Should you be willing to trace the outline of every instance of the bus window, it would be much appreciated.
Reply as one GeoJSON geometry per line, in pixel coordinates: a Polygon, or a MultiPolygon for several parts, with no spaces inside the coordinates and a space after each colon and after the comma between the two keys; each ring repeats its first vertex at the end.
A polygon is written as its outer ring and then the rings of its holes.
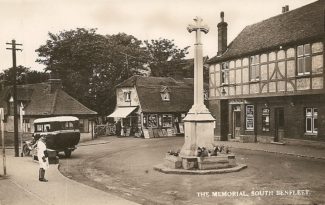
{"type": "Polygon", "coordinates": [[[74,127],[73,123],[71,122],[65,122],[65,129],[73,129],[74,127]]]}
{"type": "Polygon", "coordinates": [[[42,132],[43,130],[43,125],[41,124],[37,124],[36,127],[36,132],[42,132]]]}
{"type": "Polygon", "coordinates": [[[50,132],[51,130],[50,124],[44,124],[44,132],[50,132]]]}

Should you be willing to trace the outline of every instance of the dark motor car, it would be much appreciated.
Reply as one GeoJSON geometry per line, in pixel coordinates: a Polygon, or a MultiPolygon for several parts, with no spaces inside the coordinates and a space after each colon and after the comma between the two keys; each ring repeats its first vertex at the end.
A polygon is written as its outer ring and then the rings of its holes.
{"type": "Polygon", "coordinates": [[[79,120],[77,117],[67,116],[59,116],[57,117],[41,118],[34,120],[34,140],[38,140],[41,136],[45,136],[47,141],[46,144],[48,149],[54,150],[58,153],[60,152],[64,152],[66,157],[71,157],[71,152],[75,150],[77,145],[80,141],[79,120]]]}

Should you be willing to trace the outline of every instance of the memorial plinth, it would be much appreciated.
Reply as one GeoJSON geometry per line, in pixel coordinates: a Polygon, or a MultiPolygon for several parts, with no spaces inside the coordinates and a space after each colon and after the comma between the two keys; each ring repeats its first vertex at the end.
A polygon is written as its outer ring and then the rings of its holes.
{"type": "Polygon", "coordinates": [[[190,111],[184,119],[184,133],[185,141],[180,153],[181,156],[197,156],[197,151],[198,147],[204,147],[208,149],[212,149],[213,147],[214,135],[214,124],[215,120],[208,111],[204,113],[193,113],[190,111]]]}

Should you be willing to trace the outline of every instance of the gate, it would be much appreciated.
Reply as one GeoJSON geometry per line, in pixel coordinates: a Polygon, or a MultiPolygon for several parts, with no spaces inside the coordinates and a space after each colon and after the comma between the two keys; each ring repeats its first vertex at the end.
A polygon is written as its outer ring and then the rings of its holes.
{"type": "Polygon", "coordinates": [[[114,124],[107,124],[105,125],[95,125],[95,134],[96,138],[98,136],[112,136],[116,134],[116,128],[114,124]]]}

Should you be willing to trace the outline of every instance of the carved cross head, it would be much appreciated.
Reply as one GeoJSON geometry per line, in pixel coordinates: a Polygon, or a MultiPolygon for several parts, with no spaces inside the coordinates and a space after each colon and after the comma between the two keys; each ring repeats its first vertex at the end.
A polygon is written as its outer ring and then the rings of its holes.
{"type": "Polygon", "coordinates": [[[190,32],[191,33],[193,31],[199,32],[201,31],[205,33],[206,35],[209,31],[209,27],[206,25],[202,25],[202,23],[203,19],[199,17],[196,17],[195,19],[194,17],[195,25],[192,24],[188,25],[187,29],[189,33],[190,32]]]}

